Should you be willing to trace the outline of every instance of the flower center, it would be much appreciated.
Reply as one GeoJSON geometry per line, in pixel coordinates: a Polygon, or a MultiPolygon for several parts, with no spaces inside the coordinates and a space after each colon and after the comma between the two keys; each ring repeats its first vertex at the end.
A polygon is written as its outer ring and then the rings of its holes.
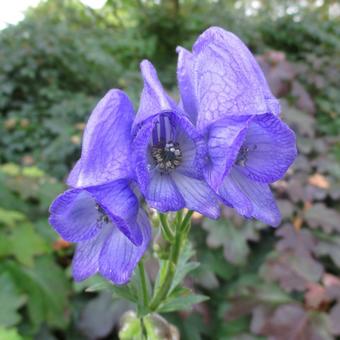
{"type": "Polygon", "coordinates": [[[257,145],[253,144],[255,145],[242,145],[237,156],[236,162],[235,163],[240,166],[245,166],[248,159],[248,156],[249,152],[254,151],[257,147],[257,145]]]}
{"type": "Polygon", "coordinates": [[[152,146],[151,154],[155,162],[157,167],[161,170],[166,172],[174,169],[181,164],[182,158],[182,153],[178,143],[170,141],[165,144],[166,145],[159,144],[152,146]]]}
{"type": "Polygon", "coordinates": [[[96,207],[95,205],[97,212],[97,222],[109,223],[110,221],[109,217],[108,216],[105,212],[103,208],[98,204],[96,204],[96,207]]]}

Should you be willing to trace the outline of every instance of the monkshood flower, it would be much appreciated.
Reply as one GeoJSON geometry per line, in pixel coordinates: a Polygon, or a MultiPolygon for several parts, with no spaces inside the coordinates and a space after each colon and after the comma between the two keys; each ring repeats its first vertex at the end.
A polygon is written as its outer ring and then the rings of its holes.
{"type": "Polygon", "coordinates": [[[141,96],[140,105],[133,126],[133,132],[135,136],[133,143],[133,149],[137,179],[142,192],[150,206],[162,212],[175,211],[185,208],[197,211],[211,218],[217,218],[219,214],[218,201],[215,194],[204,180],[203,170],[207,149],[202,136],[173,100],[166,94],[151,63],[144,60],[141,64],[141,69],[144,80],[144,88],[141,96]]]}
{"type": "Polygon", "coordinates": [[[138,199],[133,190],[133,174],[131,162],[131,128],[134,116],[134,111],[131,103],[126,95],[121,91],[111,89],[97,105],[90,117],[84,132],[81,157],[70,174],[67,183],[72,187],[56,198],[50,208],[50,223],[63,239],[77,244],[72,266],[73,276],[78,282],[98,273],[115,284],[124,284],[128,282],[136,265],[146,250],[151,237],[151,228],[145,212],[140,208],[138,199]]]}
{"type": "Polygon", "coordinates": [[[177,73],[178,81],[181,97],[181,106],[191,121],[204,136],[208,145],[208,160],[204,170],[205,179],[220,197],[224,203],[234,208],[245,217],[254,217],[273,226],[279,225],[280,214],[268,184],[281,178],[296,157],[295,134],[278,117],[280,110],[279,102],[272,94],[261,70],[254,57],[242,41],[233,34],[217,27],[212,27],[205,31],[196,41],[191,52],[179,47],[177,51],[179,55],[177,73]]]}

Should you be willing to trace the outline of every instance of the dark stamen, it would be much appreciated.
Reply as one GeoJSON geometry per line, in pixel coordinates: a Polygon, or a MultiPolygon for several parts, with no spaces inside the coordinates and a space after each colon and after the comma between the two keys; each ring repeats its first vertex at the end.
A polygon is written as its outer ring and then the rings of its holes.
{"type": "Polygon", "coordinates": [[[248,159],[248,156],[249,152],[253,151],[258,147],[255,144],[250,146],[251,145],[245,146],[247,145],[242,145],[237,156],[236,163],[237,165],[242,166],[246,166],[246,163],[248,159]]]}
{"type": "Polygon", "coordinates": [[[167,172],[175,168],[181,164],[182,158],[182,153],[180,149],[179,144],[170,141],[164,145],[160,145],[160,144],[152,146],[151,154],[155,162],[157,167],[161,170],[167,172]]]}
{"type": "Polygon", "coordinates": [[[109,218],[103,208],[98,204],[96,204],[96,209],[98,213],[97,214],[97,222],[100,222],[109,223],[109,218]]]}

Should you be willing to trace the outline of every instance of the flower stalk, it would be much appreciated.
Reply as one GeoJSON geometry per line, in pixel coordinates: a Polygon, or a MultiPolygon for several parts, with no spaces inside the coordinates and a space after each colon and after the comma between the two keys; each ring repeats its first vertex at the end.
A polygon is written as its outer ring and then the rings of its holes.
{"type": "MultiPolygon", "coordinates": [[[[181,251],[181,247],[187,234],[188,228],[188,224],[190,227],[190,221],[193,211],[189,211],[182,220],[182,211],[177,213],[175,221],[175,234],[173,235],[173,239],[170,245],[170,255],[169,260],[167,264],[166,272],[164,281],[162,285],[158,291],[153,297],[150,302],[149,308],[152,312],[156,311],[168,295],[171,288],[174,277],[176,270],[176,266],[178,262],[179,256],[181,251]]],[[[163,225],[165,215],[161,214],[160,218],[163,225]]],[[[168,222],[166,217],[165,222],[168,227],[168,222]]]]}

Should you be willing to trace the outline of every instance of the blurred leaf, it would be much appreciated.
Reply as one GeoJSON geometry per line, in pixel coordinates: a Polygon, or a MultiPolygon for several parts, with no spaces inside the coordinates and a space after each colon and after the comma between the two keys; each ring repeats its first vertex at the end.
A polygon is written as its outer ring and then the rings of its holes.
{"type": "Polygon", "coordinates": [[[309,282],[315,282],[319,281],[323,272],[323,266],[312,257],[312,252],[315,246],[315,241],[309,231],[307,230],[296,231],[292,225],[286,225],[278,230],[276,234],[282,238],[278,243],[277,246],[278,253],[274,253],[268,259],[262,270],[263,276],[270,280],[278,281],[283,289],[287,291],[292,291],[294,290],[301,291],[305,290],[309,282]]]}
{"type": "Polygon", "coordinates": [[[299,304],[286,304],[288,305],[283,305],[277,308],[274,313],[267,314],[266,317],[261,317],[262,322],[258,321],[259,323],[252,330],[257,330],[259,334],[268,336],[276,340],[298,339],[301,340],[332,340],[333,338],[329,329],[329,324],[326,315],[322,313],[307,313],[299,304]]]}
{"type": "Polygon", "coordinates": [[[53,258],[46,256],[37,258],[33,268],[20,268],[13,263],[7,265],[10,273],[14,279],[17,286],[22,291],[26,293],[28,297],[28,310],[30,318],[34,326],[37,327],[43,322],[47,322],[50,326],[63,329],[67,326],[69,319],[68,302],[69,284],[61,268],[54,262],[53,258]]]}
{"type": "Polygon", "coordinates": [[[17,211],[6,210],[1,208],[0,209],[0,224],[11,227],[14,227],[19,223],[25,220],[27,218],[23,214],[17,211]]]}
{"type": "Polygon", "coordinates": [[[314,136],[315,132],[315,122],[314,118],[303,112],[293,107],[290,106],[289,107],[285,101],[283,107],[284,116],[285,120],[293,130],[301,136],[306,136],[311,138],[314,136]]]}
{"type": "Polygon", "coordinates": [[[330,233],[333,231],[340,231],[340,223],[339,225],[340,218],[340,214],[335,211],[335,210],[327,208],[324,204],[318,203],[309,208],[305,214],[305,218],[309,225],[313,228],[321,227],[326,233],[330,233]]]}
{"type": "Polygon", "coordinates": [[[249,228],[247,224],[239,226],[235,226],[230,222],[222,219],[218,221],[208,220],[203,221],[203,227],[208,233],[207,241],[207,245],[212,248],[217,248],[223,246],[225,258],[232,263],[240,265],[246,263],[247,256],[249,255],[250,250],[248,245],[248,241],[254,241],[258,240],[258,236],[257,231],[253,228],[249,228]]]}
{"type": "Polygon", "coordinates": [[[0,340],[24,340],[24,338],[20,336],[17,330],[18,329],[4,328],[0,327],[0,340]]]}
{"type": "MultiPolygon", "coordinates": [[[[6,273],[2,273],[0,276],[0,288],[1,286],[0,295],[1,306],[0,311],[0,326],[10,327],[17,324],[21,319],[18,309],[25,303],[26,297],[20,294],[17,290],[14,283],[12,281],[10,276],[6,273]]],[[[0,327],[0,338],[5,336],[5,332],[0,327]]],[[[9,332],[9,336],[15,336],[10,334],[9,332]]]]}
{"type": "Polygon", "coordinates": [[[107,336],[118,322],[121,316],[126,310],[128,308],[128,304],[124,300],[118,301],[113,301],[111,294],[107,291],[103,291],[95,298],[89,301],[84,308],[81,313],[80,319],[77,325],[77,327],[81,330],[83,334],[92,339],[102,338],[107,336]]]}
{"type": "Polygon", "coordinates": [[[27,223],[23,223],[20,227],[21,228],[17,227],[12,230],[10,236],[7,241],[8,241],[10,245],[9,254],[13,255],[23,264],[29,266],[33,266],[33,262],[34,256],[44,254],[50,252],[50,248],[46,242],[37,234],[31,225],[27,223]]]}
{"type": "Polygon", "coordinates": [[[318,240],[318,241],[315,248],[315,253],[320,256],[323,256],[328,255],[333,260],[336,265],[340,268],[340,236],[338,235],[332,235],[326,234],[320,231],[315,234],[315,235],[318,240]]]}

